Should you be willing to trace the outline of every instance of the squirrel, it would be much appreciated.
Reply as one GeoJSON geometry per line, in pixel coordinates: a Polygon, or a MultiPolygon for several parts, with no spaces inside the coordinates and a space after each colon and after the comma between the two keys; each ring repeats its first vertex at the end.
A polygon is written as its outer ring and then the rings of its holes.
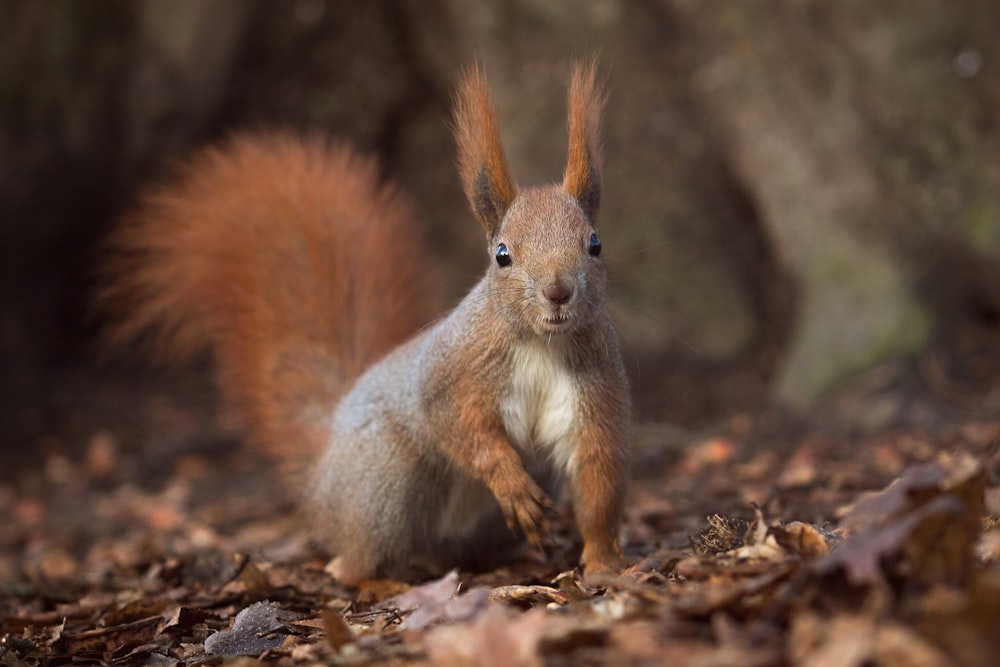
{"type": "Polygon", "coordinates": [[[305,507],[329,538],[336,578],[348,584],[376,577],[410,578],[421,566],[443,570],[516,544],[516,531],[535,544],[545,535],[550,498],[566,480],[583,545],[581,561],[586,575],[620,571],[625,564],[618,540],[629,455],[630,396],[616,332],[606,304],[606,272],[595,222],[600,206],[602,155],[598,126],[606,97],[594,62],[574,64],[568,96],[569,157],[562,183],[521,189],[512,181],[501,142],[493,99],[483,71],[474,64],[463,73],[454,102],[453,127],[458,146],[458,168],[472,211],[485,231],[488,269],[463,300],[437,321],[431,266],[409,207],[393,187],[379,182],[377,165],[339,143],[289,134],[237,135],[219,148],[206,149],[179,167],[175,180],[148,193],[112,238],[107,282],[99,298],[114,315],[109,336],[114,343],[148,336],[160,358],[183,361],[207,350],[211,355],[224,406],[253,441],[284,458],[315,457],[305,507]]]}

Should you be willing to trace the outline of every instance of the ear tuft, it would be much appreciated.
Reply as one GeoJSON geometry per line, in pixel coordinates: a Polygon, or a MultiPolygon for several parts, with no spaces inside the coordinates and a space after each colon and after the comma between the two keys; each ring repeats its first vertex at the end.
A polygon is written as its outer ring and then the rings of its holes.
{"type": "Polygon", "coordinates": [[[505,214],[517,193],[516,186],[510,176],[505,155],[502,147],[493,99],[485,76],[478,66],[474,65],[467,69],[461,79],[454,102],[454,131],[458,146],[458,167],[464,190],[473,210],[489,237],[496,233],[505,214]]]}
{"type": "Polygon", "coordinates": [[[607,96],[603,84],[598,78],[596,61],[574,64],[567,105],[568,109],[569,145],[567,165],[563,182],[563,189],[578,201],[591,220],[595,221],[600,208],[601,188],[602,151],[599,130],[600,118],[607,96]]]}

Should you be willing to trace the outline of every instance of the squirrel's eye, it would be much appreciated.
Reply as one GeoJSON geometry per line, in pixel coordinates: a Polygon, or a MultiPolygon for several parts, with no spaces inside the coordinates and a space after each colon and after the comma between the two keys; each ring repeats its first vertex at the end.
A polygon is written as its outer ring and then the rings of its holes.
{"type": "Polygon", "coordinates": [[[500,267],[507,267],[511,265],[512,261],[507,246],[503,243],[499,243],[495,256],[497,263],[500,267]]]}
{"type": "Polygon", "coordinates": [[[590,235],[588,246],[588,251],[590,255],[596,257],[601,254],[602,246],[601,242],[595,232],[590,235]]]}

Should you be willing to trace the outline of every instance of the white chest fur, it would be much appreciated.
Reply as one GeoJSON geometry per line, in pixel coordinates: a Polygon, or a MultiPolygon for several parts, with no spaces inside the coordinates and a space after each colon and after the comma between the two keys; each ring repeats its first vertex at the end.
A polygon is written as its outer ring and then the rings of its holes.
{"type": "Polygon", "coordinates": [[[512,378],[508,393],[501,407],[505,428],[514,444],[525,451],[549,457],[560,470],[569,471],[575,464],[575,448],[571,437],[578,408],[578,392],[565,363],[563,352],[558,342],[532,341],[516,347],[513,356],[512,378]]]}

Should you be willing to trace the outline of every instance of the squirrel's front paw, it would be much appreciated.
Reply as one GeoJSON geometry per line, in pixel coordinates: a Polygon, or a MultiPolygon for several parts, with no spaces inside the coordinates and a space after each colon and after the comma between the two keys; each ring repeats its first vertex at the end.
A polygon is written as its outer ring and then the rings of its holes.
{"type": "Polygon", "coordinates": [[[519,527],[529,542],[534,543],[540,542],[541,536],[549,531],[549,525],[544,513],[553,506],[547,494],[526,474],[524,479],[518,484],[513,485],[503,493],[495,494],[500,505],[505,520],[509,528],[514,532],[519,527]]]}

